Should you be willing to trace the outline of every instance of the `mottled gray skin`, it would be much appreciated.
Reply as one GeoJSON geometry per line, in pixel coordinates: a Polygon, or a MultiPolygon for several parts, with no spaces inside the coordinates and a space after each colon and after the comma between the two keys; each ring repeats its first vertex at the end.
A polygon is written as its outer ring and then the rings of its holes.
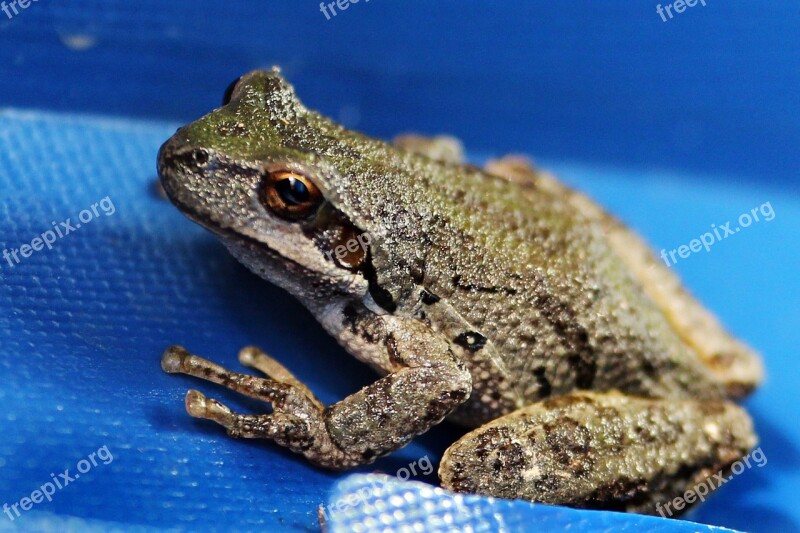
{"type": "Polygon", "coordinates": [[[161,359],[165,371],[196,375],[273,404],[272,415],[240,415],[192,390],[186,398],[190,414],[220,422],[232,436],[271,438],[324,467],[343,470],[396,450],[446,417],[476,429],[447,453],[439,470],[445,486],[455,489],[580,506],[602,506],[652,512],[651,503],[681,492],[686,480],[735,461],[756,443],[747,414],[725,399],[751,391],[761,379],[760,361],[748,348],[731,338],[652,256],[636,236],[586,198],[513,158],[493,163],[485,170],[451,161],[456,149],[405,141],[405,149],[345,129],[303,106],[277,71],[255,71],[241,78],[228,104],[180,130],[160,149],[159,173],[168,198],[190,218],[214,232],[242,263],[299,298],[350,353],[378,370],[385,377],[328,408],[279,364],[253,347],[241,352],[242,363],[265,372],[271,380],[233,373],[174,346],[161,359]],[[311,217],[298,221],[283,220],[259,200],[258,192],[268,174],[282,169],[305,175],[321,192],[325,201],[311,217]],[[563,424],[586,428],[584,444],[572,449],[567,437],[547,446],[530,437],[529,462],[500,461],[476,466],[477,450],[486,449],[487,432],[508,425],[503,436],[521,442],[519,435],[547,435],[563,424]],[[632,431],[635,425],[653,434],[646,454],[629,439],[619,439],[609,454],[606,431],[632,431]],[[358,235],[368,235],[368,252],[344,263],[332,252],[358,235]],[[621,478],[621,459],[640,466],[638,479],[621,478]],[[617,422],[592,425],[594,405],[598,416],[617,422]],[[704,439],[709,446],[682,453],[704,439]],[[579,413],[562,407],[580,404],[579,413]],[[448,161],[432,158],[446,152],[448,161]]]}

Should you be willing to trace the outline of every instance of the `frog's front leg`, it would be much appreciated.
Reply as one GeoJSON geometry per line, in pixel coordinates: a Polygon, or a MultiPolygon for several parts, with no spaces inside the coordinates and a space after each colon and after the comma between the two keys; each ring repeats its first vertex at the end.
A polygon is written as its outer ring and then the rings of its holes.
{"type": "Polygon", "coordinates": [[[304,456],[317,465],[333,469],[344,469],[370,462],[405,445],[413,438],[438,423],[468,398],[471,391],[471,375],[451,351],[449,344],[420,323],[415,322],[413,327],[387,331],[384,340],[387,356],[395,370],[373,384],[327,408],[303,385],[277,362],[253,348],[243,350],[239,359],[245,364],[266,372],[274,379],[265,379],[229,371],[209,361],[190,354],[181,347],[170,347],[162,356],[162,368],[168,373],[182,373],[210,381],[273,405],[273,414],[245,415],[235,413],[218,401],[209,399],[196,391],[189,391],[186,398],[187,411],[193,416],[212,420],[224,426],[232,437],[271,439],[304,456]]]}
{"type": "Polygon", "coordinates": [[[613,509],[668,516],[680,514],[684,509],[667,508],[671,500],[697,488],[689,502],[696,501],[719,485],[728,468],[757,444],[747,413],[732,402],[637,398],[616,393],[575,392],[541,401],[506,415],[464,436],[446,451],[438,471],[444,487],[452,490],[585,508],[613,509]]]}

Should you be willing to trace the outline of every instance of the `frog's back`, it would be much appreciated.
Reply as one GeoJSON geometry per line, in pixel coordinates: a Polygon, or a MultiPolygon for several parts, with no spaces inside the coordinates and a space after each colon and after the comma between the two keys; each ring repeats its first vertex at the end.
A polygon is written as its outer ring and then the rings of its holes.
{"type": "Polygon", "coordinates": [[[429,258],[438,260],[434,271],[442,272],[434,285],[466,320],[493,341],[509,373],[517,381],[525,402],[576,389],[619,389],[632,394],[648,396],[686,395],[715,397],[721,393],[720,385],[711,379],[693,351],[684,342],[610,244],[601,225],[585,216],[566,195],[560,195],[538,179],[522,185],[472,171],[463,185],[465,193],[455,192],[464,205],[457,235],[442,235],[449,240],[460,240],[466,253],[452,255],[433,245],[429,258]]]}

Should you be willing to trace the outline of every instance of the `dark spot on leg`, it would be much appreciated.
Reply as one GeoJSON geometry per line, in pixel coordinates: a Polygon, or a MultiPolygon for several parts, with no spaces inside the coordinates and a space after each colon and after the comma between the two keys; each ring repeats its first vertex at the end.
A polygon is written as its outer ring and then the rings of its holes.
{"type": "Polygon", "coordinates": [[[372,459],[377,455],[375,451],[370,449],[366,449],[361,454],[364,459],[368,462],[372,459]]]}
{"type": "Polygon", "coordinates": [[[553,454],[554,459],[575,477],[581,477],[594,463],[591,455],[592,445],[592,437],[588,430],[576,420],[568,417],[562,417],[556,422],[543,424],[546,434],[545,439],[553,454]]]}
{"type": "Polygon", "coordinates": [[[648,497],[648,484],[646,480],[642,479],[631,479],[624,477],[620,478],[600,486],[589,495],[586,502],[581,506],[590,509],[598,509],[620,511],[625,511],[629,506],[636,505],[640,505],[646,502],[648,497]]]}
{"type": "Polygon", "coordinates": [[[454,343],[472,352],[476,352],[485,346],[487,339],[478,333],[471,331],[470,331],[459,334],[453,341],[454,343]]]}
{"type": "Polygon", "coordinates": [[[363,309],[359,309],[357,304],[353,303],[349,303],[342,310],[343,316],[342,325],[350,330],[351,333],[359,336],[366,341],[371,344],[377,343],[383,339],[385,335],[385,331],[380,326],[380,322],[369,320],[365,314],[363,309]]]}
{"type": "Polygon", "coordinates": [[[424,264],[418,264],[416,265],[412,265],[409,270],[411,276],[413,281],[418,285],[423,283],[425,274],[424,268],[424,264]]]}
{"type": "Polygon", "coordinates": [[[429,402],[424,419],[427,422],[439,420],[445,417],[448,412],[450,412],[454,405],[459,405],[465,401],[469,393],[463,389],[457,389],[459,390],[444,391],[436,398],[429,402]]]}
{"type": "Polygon", "coordinates": [[[645,374],[649,377],[653,378],[659,373],[655,365],[649,360],[645,359],[642,363],[642,369],[645,374]]]}
{"type": "Polygon", "coordinates": [[[401,358],[397,344],[397,341],[393,334],[389,334],[386,338],[385,343],[387,350],[389,361],[394,365],[399,367],[405,365],[401,358]]]}

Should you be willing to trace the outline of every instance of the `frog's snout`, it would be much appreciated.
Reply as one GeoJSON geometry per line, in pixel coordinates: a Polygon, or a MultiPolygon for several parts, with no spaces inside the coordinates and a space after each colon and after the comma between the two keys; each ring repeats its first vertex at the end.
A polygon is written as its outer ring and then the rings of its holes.
{"type": "Polygon", "coordinates": [[[211,158],[208,150],[201,148],[192,146],[185,137],[182,127],[160,147],[157,160],[158,171],[162,181],[167,178],[179,168],[185,168],[190,171],[199,171],[208,163],[211,158]]]}
{"type": "Polygon", "coordinates": [[[195,179],[207,176],[214,159],[213,154],[208,150],[189,143],[186,138],[183,131],[179,130],[162,145],[159,151],[157,159],[157,168],[162,187],[171,201],[175,202],[183,199],[183,203],[190,199],[190,195],[183,194],[189,183],[195,179]]]}
{"type": "Polygon", "coordinates": [[[176,137],[173,136],[161,145],[157,157],[157,167],[158,173],[163,185],[166,185],[165,181],[167,180],[171,170],[174,168],[174,155],[177,151],[178,145],[177,147],[176,137]]]}

